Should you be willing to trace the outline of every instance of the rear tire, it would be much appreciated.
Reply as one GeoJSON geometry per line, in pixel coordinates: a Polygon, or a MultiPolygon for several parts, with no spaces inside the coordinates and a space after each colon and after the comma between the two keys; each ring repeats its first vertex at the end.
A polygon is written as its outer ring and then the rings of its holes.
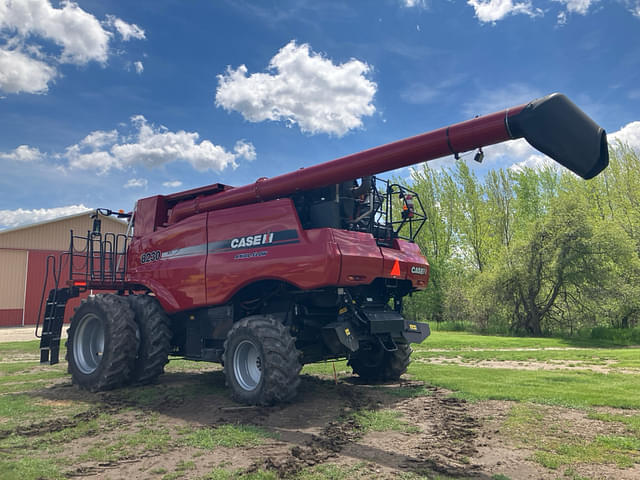
{"type": "Polygon", "coordinates": [[[134,313],[139,336],[139,345],[135,362],[131,377],[131,382],[142,384],[149,384],[156,380],[158,376],[164,373],[164,367],[168,362],[168,356],[170,351],[172,334],[169,325],[169,319],[155,297],[145,295],[133,295],[128,297],[131,308],[134,313]]]}
{"type": "Polygon", "coordinates": [[[287,328],[278,320],[271,316],[251,316],[238,321],[228,333],[224,346],[223,362],[227,386],[231,388],[233,398],[240,403],[259,405],[272,405],[276,403],[289,401],[295,397],[300,380],[299,375],[301,368],[300,353],[295,347],[295,341],[287,328]]]}
{"type": "Polygon", "coordinates": [[[77,308],[68,331],[67,350],[68,369],[72,376],[72,382],[80,387],[93,392],[112,389],[127,383],[130,377],[135,361],[137,348],[136,329],[133,312],[124,298],[113,294],[91,296],[82,301],[81,305],[77,308]]]}
{"type": "Polygon", "coordinates": [[[381,381],[397,381],[407,370],[407,368],[411,361],[410,357],[412,350],[409,344],[397,344],[397,350],[390,352],[384,349],[379,344],[371,350],[363,350],[358,352],[358,356],[350,359],[348,365],[352,367],[354,373],[361,377],[363,380],[372,382],[381,381]]]}

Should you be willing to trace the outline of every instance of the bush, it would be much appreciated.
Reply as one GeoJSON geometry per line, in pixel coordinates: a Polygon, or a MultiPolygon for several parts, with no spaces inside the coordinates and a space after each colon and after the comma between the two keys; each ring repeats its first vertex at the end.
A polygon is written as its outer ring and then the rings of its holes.
{"type": "Polygon", "coordinates": [[[593,339],[609,341],[616,344],[623,345],[640,345],[640,327],[625,329],[621,328],[599,327],[595,327],[591,329],[590,337],[593,339]]]}

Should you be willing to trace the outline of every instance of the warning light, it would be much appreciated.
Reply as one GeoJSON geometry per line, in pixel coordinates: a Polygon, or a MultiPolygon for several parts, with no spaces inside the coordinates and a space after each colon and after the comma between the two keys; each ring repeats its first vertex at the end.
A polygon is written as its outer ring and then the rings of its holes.
{"type": "Polygon", "coordinates": [[[123,209],[119,209],[118,212],[118,213],[122,214],[125,213],[123,209]]]}
{"type": "Polygon", "coordinates": [[[398,259],[397,261],[396,259],[390,273],[391,276],[400,276],[401,272],[400,271],[400,267],[398,259]]]}
{"type": "Polygon", "coordinates": [[[408,194],[404,196],[404,202],[402,208],[402,218],[405,219],[414,217],[415,206],[414,202],[413,195],[408,194]]]}
{"type": "Polygon", "coordinates": [[[74,281],[73,284],[75,286],[80,287],[84,287],[88,284],[87,283],[86,281],[74,281]]]}

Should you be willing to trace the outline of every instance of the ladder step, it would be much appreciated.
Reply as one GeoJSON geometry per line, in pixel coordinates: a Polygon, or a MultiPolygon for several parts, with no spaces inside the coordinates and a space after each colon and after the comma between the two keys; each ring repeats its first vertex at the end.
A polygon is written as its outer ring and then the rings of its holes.
{"type": "Polygon", "coordinates": [[[59,349],[66,305],[69,298],[73,298],[79,296],[79,290],[76,288],[63,288],[59,289],[54,289],[50,291],[44,316],[42,330],[40,346],[41,353],[40,358],[40,363],[57,364],[59,361],[59,349]]]}

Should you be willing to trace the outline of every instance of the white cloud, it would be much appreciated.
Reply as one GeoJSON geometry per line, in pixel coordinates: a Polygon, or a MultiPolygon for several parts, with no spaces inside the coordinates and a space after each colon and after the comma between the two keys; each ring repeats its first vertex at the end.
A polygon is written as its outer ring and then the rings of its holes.
{"type": "Polygon", "coordinates": [[[81,141],[79,145],[83,147],[87,147],[91,148],[95,150],[114,143],[118,140],[119,134],[115,129],[110,131],[96,131],[92,132],[88,135],[81,141]]]}
{"type": "Polygon", "coordinates": [[[489,146],[483,148],[485,155],[485,161],[493,163],[506,160],[514,163],[510,168],[517,168],[528,167],[535,168],[542,165],[546,165],[554,162],[545,155],[541,153],[532,147],[522,138],[508,141],[502,143],[489,146]]]}
{"type": "Polygon", "coordinates": [[[43,155],[38,148],[29,147],[28,145],[21,145],[15,149],[11,152],[5,153],[0,152],[0,159],[12,160],[16,161],[25,162],[31,162],[39,160],[43,158],[43,155]]]}
{"type": "Polygon", "coordinates": [[[126,22],[121,19],[111,15],[107,15],[107,25],[110,25],[114,27],[122,37],[123,41],[128,41],[133,38],[136,39],[146,39],[145,31],[136,24],[130,24],[126,22]]]}
{"type": "Polygon", "coordinates": [[[57,75],[56,69],[39,60],[32,58],[17,50],[7,50],[0,47],[0,90],[9,93],[45,93],[48,89],[48,85],[57,75]]]}
{"type": "Polygon", "coordinates": [[[101,24],[94,16],[80,8],[76,3],[69,1],[63,1],[60,8],[53,7],[49,0],[6,0],[0,7],[0,27],[10,31],[16,31],[20,37],[26,38],[33,34],[52,41],[62,47],[61,61],[71,63],[84,64],[91,61],[105,62],[107,58],[110,33],[102,28],[101,24]]]}
{"type": "Polygon", "coordinates": [[[180,181],[176,180],[174,181],[170,181],[164,182],[161,184],[165,187],[172,188],[176,188],[182,186],[183,183],[180,181]]]}
{"type": "Polygon", "coordinates": [[[639,18],[640,18],[640,0],[622,0],[624,5],[629,11],[631,13],[635,16],[639,18]]]}
{"type": "Polygon", "coordinates": [[[226,73],[218,76],[218,86],[216,92],[216,105],[228,111],[237,110],[250,122],[273,121],[285,121],[290,125],[297,124],[301,131],[313,134],[326,133],[341,136],[353,129],[362,127],[362,117],[371,115],[376,111],[372,101],[378,85],[366,78],[372,67],[356,58],[338,65],[311,50],[308,44],[298,45],[292,40],[272,58],[269,64],[270,73],[257,73],[247,76],[248,70],[244,64],[234,70],[229,67],[226,73]]]}
{"type": "Polygon", "coordinates": [[[255,148],[251,143],[240,139],[236,144],[232,153],[208,140],[199,141],[199,133],[182,131],[173,132],[162,126],[157,127],[148,123],[144,116],[136,115],[131,118],[132,134],[120,134],[117,130],[92,132],[78,143],[67,148],[64,156],[68,160],[70,169],[95,170],[101,174],[113,169],[120,169],[141,165],[152,169],[175,161],[186,161],[199,171],[213,170],[221,171],[229,166],[233,168],[237,167],[236,160],[243,159],[250,161],[256,158],[255,148]]]}
{"type": "Polygon", "coordinates": [[[568,12],[581,14],[581,15],[585,15],[588,11],[591,6],[600,0],[553,0],[554,2],[561,3],[565,5],[568,12]]]}
{"type": "Polygon", "coordinates": [[[147,179],[142,179],[130,178],[124,186],[124,188],[142,188],[147,187],[148,183],[147,179]]]}
{"type": "Polygon", "coordinates": [[[107,151],[97,151],[83,152],[81,145],[74,145],[67,148],[66,155],[70,167],[72,168],[84,170],[96,170],[101,174],[103,174],[114,168],[119,169],[123,168],[122,162],[121,162],[107,151]]]}
{"type": "Polygon", "coordinates": [[[68,0],[59,1],[59,8],[54,7],[50,0],[0,0],[0,39],[5,40],[5,44],[0,46],[0,90],[9,93],[43,93],[47,91],[49,83],[57,76],[57,66],[61,63],[84,65],[93,61],[105,64],[110,54],[110,43],[114,35],[108,28],[116,29],[124,40],[145,38],[143,30],[136,25],[129,24],[120,19],[110,16],[106,22],[102,23],[93,15],[84,10],[75,2],[68,0]],[[47,53],[49,42],[59,47],[59,55],[56,59],[53,53],[47,53]]]}
{"type": "Polygon", "coordinates": [[[134,67],[137,74],[142,74],[144,70],[144,67],[141,61],[138,61],[134,62],[134,67]]]}
{"type": "Polygon", "coordinates": [[[544,14],[539,8],[533,8],[531,1],[515,2],[512,0],[468,0],[466,3],[474,8],[476,16],[480,22],[487,23],[494,23],[505,18],[507,15],[523,14],[534,17],[544,14]]]}
{"type": "Polygon", "coordinates": [[[236,155],[245,159],[249,161],[253,161],[256,157],[256,153],[255,148],[253,144],[244,140],[240,140],[236,142],[234,147],[234,151],[236,155]]]}
{"type": "Polygon", "coordinates": [[[639,151],[640,151],[640,121],[635,121],[629,123],[617,131],[607,135],[608,141],[610,145],[615,145],[617,141],[627,144],[630,147],[639,151]]]}
{"type": "Polygon", "coordinates": [[[426,7],[426,0],[401,0],[401,4],[406,7],[408,8],[419,7],[426,7]]]}
{"type": "Polygon", "coordinates": [[[115,158],[127,165],[142,164],[151,168],[166,164],[177,159],[187,160],[198,171],[213,170],[221,171],[228,166],[237,167],[235,160],[237,156],[214,144],[207,140],[198,143],[199,137],[198,133],[182,131],[172,132],[163,127],[150,126],[142,115],[132,116],[132,123],[139,129],[134,142],[112,146],[111,152],[115,158]]]}
{"type": "Polygon", "coordinates": [[[546,168],[560,169],[563,168],[561,165],[555,162],[550,158],[543,155],[533,155],[528,158],[522,161],[512,164],[508,169],[515,172],[521,172],[525,170],[525,169],[542,170],[546,168]]]}
{"type": "Polygon", "coordinates": [[[12,228],[33,223],[40,222],[57,218],[82,213],[91,210],[82,204],[51,208],[32,209],[0,210],[0,228],[12,228]]]}

